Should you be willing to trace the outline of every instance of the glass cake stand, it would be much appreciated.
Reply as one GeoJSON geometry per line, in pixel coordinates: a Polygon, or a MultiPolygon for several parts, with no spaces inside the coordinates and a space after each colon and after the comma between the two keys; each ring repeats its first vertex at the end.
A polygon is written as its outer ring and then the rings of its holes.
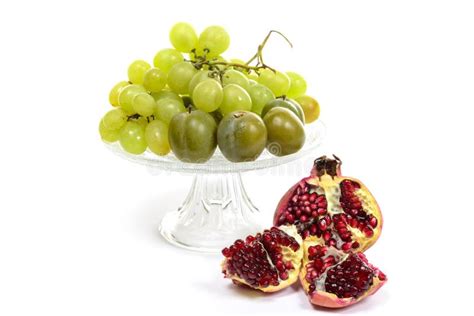
{"type": "Polygon", "coordinates": [[[203,164],[186,163],[179,160],[172,154],[162,157],[156,155],[148,151],[141,155],[133,155],[123,151],[119,144],[115,143],[106,145],[111,151],[123,158],[136,163],[161,170],[194,174],[193,182],[190,190],[182,205],[175,210],[167,213],[162,220],[159,229],[163,237],[171,244],[191,250],[205,252],[217,252],[237,239],[262,230],[260,213],[250,200],[243,185],[241,177],[242,172],[257,170],[273,167],[292,162],[310,154],[314,155],[315,149],[321,144],[325,134],[325,126],[320,120],[306,126],[306,141],[304,147],[298,152],[289,156],[278,157],[265,150],[257,160],[250,162],[234,163],[227,161],[218,149],[210,160],[203,164]]]}

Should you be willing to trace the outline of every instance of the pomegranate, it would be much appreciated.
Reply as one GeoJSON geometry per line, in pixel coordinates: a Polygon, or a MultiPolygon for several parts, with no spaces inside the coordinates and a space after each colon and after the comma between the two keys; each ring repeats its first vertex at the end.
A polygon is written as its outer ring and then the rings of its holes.
{"type": "Polygon", "coordinates": [[[253,236],[248,236],[245,241],[240,239],[236,241],[229,247],[221,250],[225,258],[222,264],[222,268],[225,278],[231,278],[235,284],[244,285],[266,292],[274,292],[287,287],[297,281],[303,256],[302,241],[294,226],[285,226],[280,228],[275,227],[253,236]]]}
{"type": "Polygon", "coordinates": [[[367,188],[358,179],[342,176],[340,170],[341,160],[334,155],[334,159],[323,156],[315,160],[313,169],[310,176],[301,180],[286,193],[278,204],[274,217],[274,226],[289,225],[295,225],[299,233],[304,239],[310,236],[315,236],[322,239],[322,245],[330,246],[348,252],[363,252],[376,242],[381,232],[382,226],[382,217],[377,202],[367,188]]]}
{"type": "Polygon", "coordinates": [[[338,308],[348,306],[353,304],[376,292],[387,280],[386,276],[379,270],[368,262],[364,254],[358,252],[352,253],[348,253],[332,246],[326,246],[324,240],[321,238],[311,236],[304,241],[304,252],[303,262],[300,274],[300,280],[305,292],[309,295],[311,303],[320,306],[331,308],[338,308]]]}

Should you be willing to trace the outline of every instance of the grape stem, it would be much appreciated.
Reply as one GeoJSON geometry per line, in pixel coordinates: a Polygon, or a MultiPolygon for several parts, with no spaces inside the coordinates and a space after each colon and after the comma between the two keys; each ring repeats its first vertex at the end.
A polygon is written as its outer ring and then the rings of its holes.
{"type": "MultiPolygon", "coordinates": [[[[254,70],[257,74],[261,69],[268,69],[276,73],[276,70],[264,63],[263,56],[263,50],[266,44],[273,33],[277,34],[284,38],[292,49],[293,45],[289,39],[285,35],[280,32],[276,30],[271,30],[266,36],[262,42],[258,47],[258,49],[254,56],[247,62],[244,64],[215,60],[209,60],[205,57],[209,51],[208,49],[204,49],[204,56],[196,56],[194,60],[189,60],[197,69],[201,69],[205,65],[209,66],[210,70],[218,70],[220,73],[226,70],[221,70],[217,67],[214,67],[220,65],[228,67],[236,67],[244,69],[249,72],[254,70]],[[253,66],[248,65],[252,62],[257,59],[257,64],[253,66]]],[[[192,49],[192,53],[196,53],[196,49],[192,49]]]]}

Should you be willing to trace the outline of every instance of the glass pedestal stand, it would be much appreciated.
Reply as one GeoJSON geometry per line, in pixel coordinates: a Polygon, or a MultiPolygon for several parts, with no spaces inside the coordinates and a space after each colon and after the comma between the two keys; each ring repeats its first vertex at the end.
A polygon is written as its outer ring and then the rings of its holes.
{"type": "Polygon", "coordinates": [[[272,220],[262,221],[258,209],[252,204],[244,188],[241,177],[242,172],[273,167],[294,161],[309,154],[316,156],[315,150],[321,143],[325,134],[325,127],[322,122],[318,121],[306,126],[306,142],[302,150],[292,155],[277,158],[266,151],[254,162],[232,163],[226,160],[218,150],[210,160],[203,164],[182,163],[172,154],[162,157],[157,156],[149,152],[139,155],[132,155],[123,151],[117,143],[107,145],[109,149],[118,155],[126,159],[149,167],[167,171],[190,173],[194,174],[193,184],[185,200],[179,208],[166,214],[162,220],[160,227],[160,232],[165,239],[174,245],[191,250],[206,252],[216,252],[233,243],[236,239],[243,238],[250,234],[254,234],[262,229],[262,224],[268,227],[272,220]]]}

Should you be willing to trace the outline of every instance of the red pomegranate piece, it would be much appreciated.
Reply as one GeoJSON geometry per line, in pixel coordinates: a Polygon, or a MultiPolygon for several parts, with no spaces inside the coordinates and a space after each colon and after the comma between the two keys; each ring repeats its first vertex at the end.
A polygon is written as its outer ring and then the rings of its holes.
{"type": "Polygon", "coordinates": [[[312,235],[322,239],[322,245],[331,246],[346,252],[358,251],[363,252],[375,243],[382,231],[382,216],[376,200],[362,182],[354,178],[342,176],[340,170],[341,160],[335,156],[331,159],[324,156],[315,160],[311,176],[303,179],[291,188],[283,197],[277,207],[274,217],[274,226],[289,225],[295,225],[299,234],[305,239],[312,235]]]}
{"type": "Polygon", "coordinates": [[[303,258],[303,262],[300,274],[300,281],[311,302],[316,305],[331,308],[339,308],[351,305],[358,302],[368,296],[373,294],[386,282],[387,278],[380,270],[369,263],[363,253],[348,253],[334,247],[325,245],[320,238],[314,237],[310,237],[304,241],[304,247],[305,253],[303,258]]]}
{"type": "Polygon", "coordinates": [[[303,256],[302,241],[294,226],[286,226],[279,228],[275,227],[253,236],[248,236],[245,241],[240,239],[236,241],[229,247],[221,250],[225,258],[222,264],[222,268],[225,278],[231,278],[235,284],[244,285],[266,292],[273,292],[284,288],[292,284],[297,281],[303,256]]]}

